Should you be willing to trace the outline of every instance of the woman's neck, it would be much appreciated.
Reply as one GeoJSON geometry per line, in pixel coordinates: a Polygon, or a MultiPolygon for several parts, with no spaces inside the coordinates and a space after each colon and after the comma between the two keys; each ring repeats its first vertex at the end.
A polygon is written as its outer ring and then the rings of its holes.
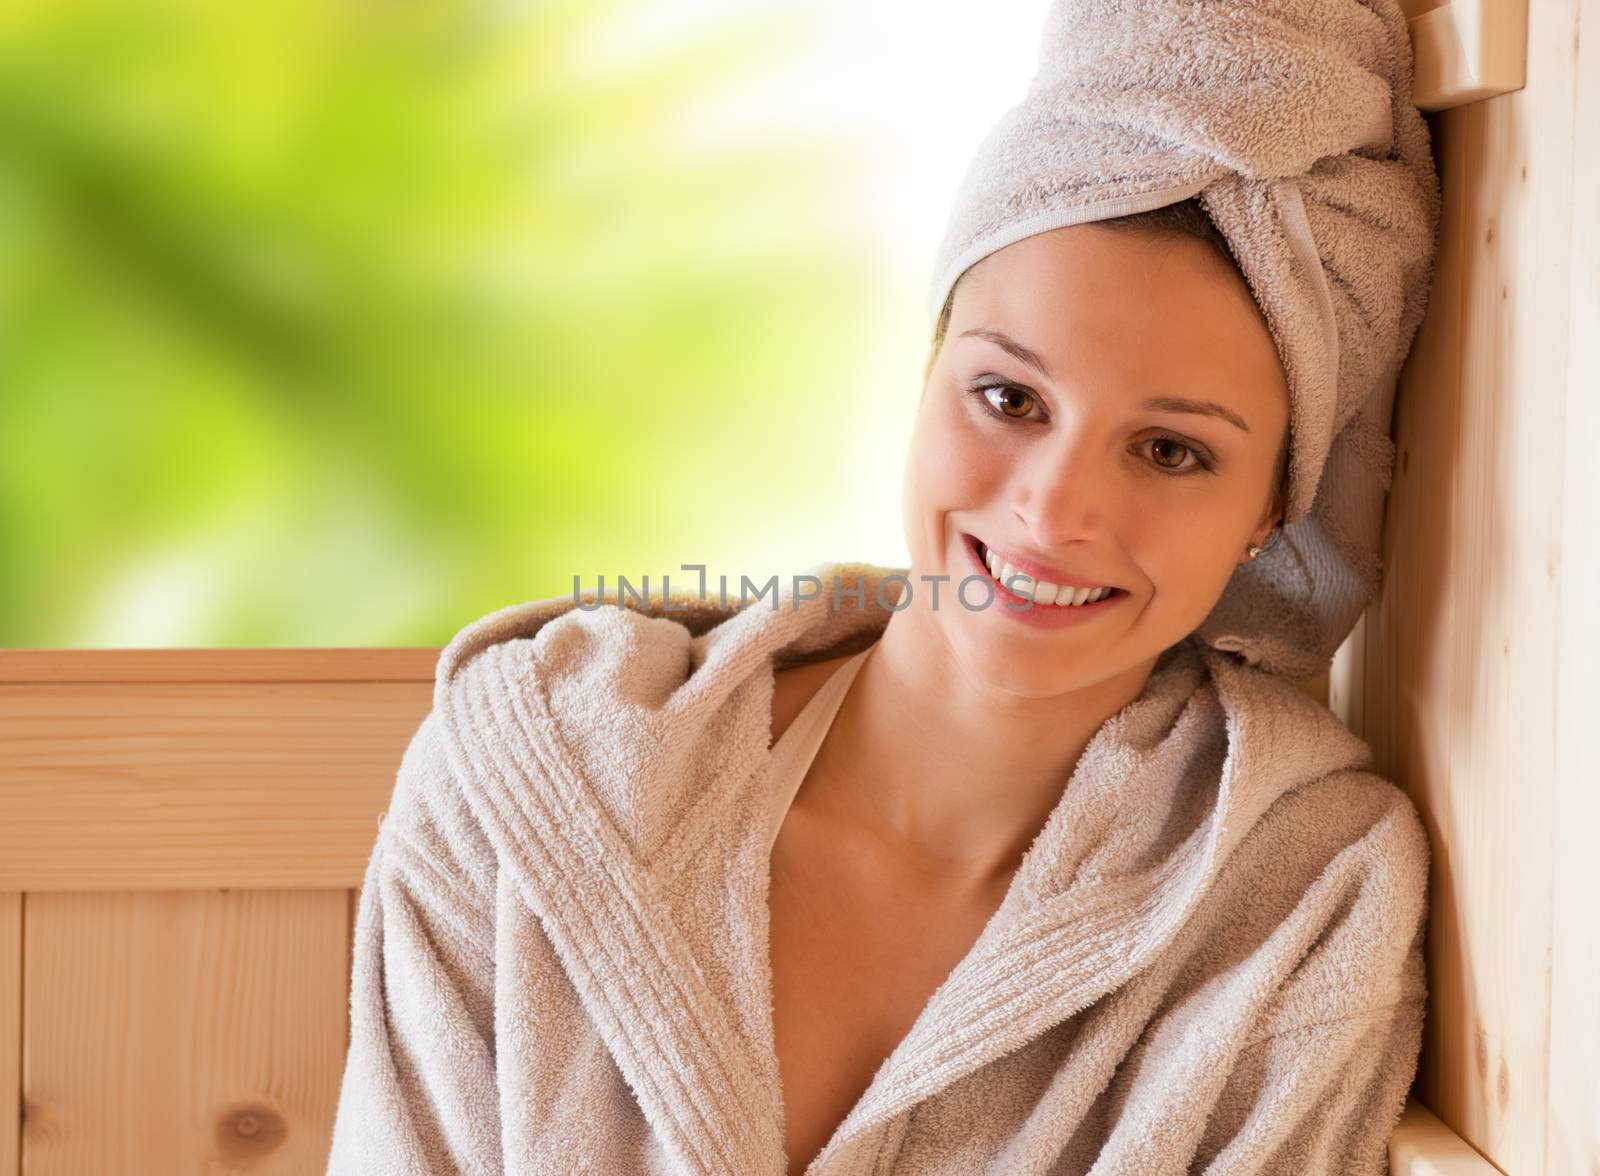
{"type": "Polygon", "coordinates": [[[953,880],[983,886],[1010,877],[1054,809],[1084,749],[1102,725],[1141,693],[1156,659],[1084,688],[1049,697],[1025,697],[974,678],[958,662],[934,616],[913,606],[895,614],[861,666],[817,755],[805,798],[806,808],[868,832],[911,864],[927,864],[953,880]]]}

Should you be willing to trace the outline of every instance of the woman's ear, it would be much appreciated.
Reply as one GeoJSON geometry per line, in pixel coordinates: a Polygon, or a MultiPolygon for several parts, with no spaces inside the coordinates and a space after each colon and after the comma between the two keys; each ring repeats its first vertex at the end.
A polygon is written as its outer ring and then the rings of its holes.
{"type": "Polygon", "coordinates": [[[1278,538],[1283,513],[1276,500],[1269,513],[1258,526],[1251,536],[1248,550],[1236,563],[1243,565],[1258,556],[1250,554],[1252,550],[1264,553],[1278,538]]]}

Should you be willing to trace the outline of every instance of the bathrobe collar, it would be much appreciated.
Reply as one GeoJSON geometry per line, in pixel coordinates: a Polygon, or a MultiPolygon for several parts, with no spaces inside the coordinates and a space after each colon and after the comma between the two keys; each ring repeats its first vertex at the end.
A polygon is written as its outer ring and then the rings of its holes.
{"type": "MultiPolygon", "coordinates": [[[[501,609],[462,629],[440,655],[434,691],[452,770],[522,899],[537,913],[576,990],[652,1127],[686,1171],[782,1172],[781,1086],[775,1060],[767,960],[736,969],[707,966],[684,928],[707,921],[765,948],[769,913],[747,895],[767,892],[770,716],[775,670],[859,651],[883,633],[907,569],[825,562],[809,570],[825,588],[811,599],[782,584],[776,602],[651,596],[646,606],[579,608],[572,594],[501,609]],[[702,852],[726,853],[729,884],[712,892],[675,884],[684,860],[702,852]]],[[[954,968],[812,1166],[819,1173],[855,1138],[1079,1012],[1133,977],[1180,929],[1232,849],[1280,794],[1336,770],[1369,765],[1368,747],[1297,686],[1186,641],[1165,652],[1140,695],[1095,733],[997,910],[966,957],[954,968]],[[1331,740],[1304,737],[1305,724],[1329,729],[1331,740]]]]}

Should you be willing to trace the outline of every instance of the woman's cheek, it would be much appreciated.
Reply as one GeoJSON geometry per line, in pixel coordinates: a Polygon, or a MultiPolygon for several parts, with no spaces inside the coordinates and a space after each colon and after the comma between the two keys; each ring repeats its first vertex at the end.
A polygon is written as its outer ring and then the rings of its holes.
{"type": "Polygon", "coordinates": [[[917,482],[924,492],[941,501],[961,500],[975,488],[990,483],[995,455],[986,452],[981,444],[955,430],[942,429],[932,431],[916,439],[917,482]]]}

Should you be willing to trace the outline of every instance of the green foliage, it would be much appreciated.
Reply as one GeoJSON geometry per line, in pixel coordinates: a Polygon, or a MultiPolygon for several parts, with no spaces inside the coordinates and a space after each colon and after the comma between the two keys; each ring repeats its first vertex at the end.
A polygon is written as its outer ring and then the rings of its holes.
{"type": "Polygon", "coordinates": [[[745,534],[771,523],[752,485],[826,435],[809,406],[820,372],[852,362],[853,323],[874,296],[874,274],[848,243],[850,157],[831,145],[760,139],[697,156],[680,140],[700,112],[733,104],[742,81],[778,66],[800,31],[763,14],[608,64],[607,50],[640,7],[610,0],[516,4],[322,0],[9,0],[0,13],[0,643],[8,646],[439,645],[464,621],[507,603],[570,591],[572,578],[696,559],[705,516],[745,534]],[[696,516],[688,501],[723,503],[723,514],[696,516]]]}

